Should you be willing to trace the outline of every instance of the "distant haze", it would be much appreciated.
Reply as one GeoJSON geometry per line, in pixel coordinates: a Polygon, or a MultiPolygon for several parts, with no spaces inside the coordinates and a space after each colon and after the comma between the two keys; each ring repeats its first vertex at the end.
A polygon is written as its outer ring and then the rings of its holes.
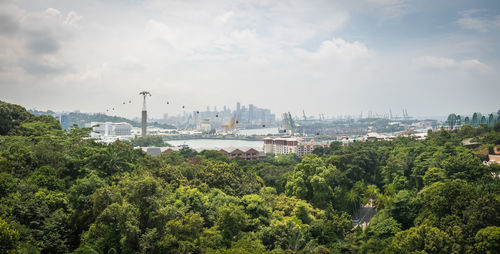
{"type": "Polygon", "coordinates": [[[154,117],[181,113],[183,104],[186,111],[203,110],[208,106],[222,110],[224,105],[234,109],[236,102],[270,109],[278,115],[286,111],[302,116],[302,109],[309,115],[324,114],[328,116],[376,113],[401,115],[406,108],[410,116],[441,116],[452,112],[465,113],[476,111],[487,113],[500,110],[500,1],[368,0],[353,1],[275,0],[240,1],[228,0],[203,1],[151,0],[92,0],[78,1],[56,0],[0,0],[0,100],[42,110],[100,112],[115,108],[114,114],[127,117],[139,117],[142,104],[139,92],[145,89],[153,94],[148,100],[149,114],[154,117]]]}

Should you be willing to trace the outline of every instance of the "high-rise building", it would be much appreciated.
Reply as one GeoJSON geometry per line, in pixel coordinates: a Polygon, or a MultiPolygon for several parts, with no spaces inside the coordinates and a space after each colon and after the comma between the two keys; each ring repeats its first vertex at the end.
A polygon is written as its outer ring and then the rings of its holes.
{"type": "Polygon", "coordinates": [[[248,122],[251,123],[252,123],[252,122],[254,119],[254,106],[253,104],[249,104],[248,118],[248,122]]]}
{"type": "Polygon", "coordinates": [[[63,130],[65,130],[69,129],[69,120],[67,115],[61,115],[60,118],[60,122],[63,130]]]}

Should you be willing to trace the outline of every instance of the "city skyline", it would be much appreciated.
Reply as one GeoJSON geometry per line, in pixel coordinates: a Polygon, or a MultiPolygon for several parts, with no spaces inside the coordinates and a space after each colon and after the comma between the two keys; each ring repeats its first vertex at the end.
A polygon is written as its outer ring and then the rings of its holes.
{"type": "Polygon", "coordinates": [[[369,111],[388,114],[390,110],[399,116],[404,108],[413,116],[444,116],[450,113],[493,112],[499,109],[500,79],[500,4],[496,1],[414,1],[392,0],[336,1],[218,1],[208,3],[201,1],[90,1],[86,2],[6,0],[0,2],[0,47],[0,87],[2,100],[41,110],[101,112],[130,101],[119,115],[130,118],[139,117],[141,107],[139,91],[150,90],[153,96],[148,99],[148,115],[159,119],[166,113],[173,115],[187,111],[202,110],[208,105],[256,104],[269,109],[278,116],[287,111],[301,117],[303,109],[307,115],[358,115],[369,111]]]}

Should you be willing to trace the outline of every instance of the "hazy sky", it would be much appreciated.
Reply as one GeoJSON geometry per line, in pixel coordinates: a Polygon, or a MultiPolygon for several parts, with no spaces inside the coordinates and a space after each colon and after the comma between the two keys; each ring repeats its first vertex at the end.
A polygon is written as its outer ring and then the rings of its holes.
{"type": "Polygon", "coordinates": [[[278,114],[287,111],[298,114],[304,110],[308,114],[344,115],[370,111],[385,113],[390,109],[398,115],[404,107],[410,115],[443,115],[453,112],[465,113],[475,111],[487,113],[500,109],[500,1],[422,0],[417,1],[395,0],[326,1],[272,0],[265,1],[215,0],[101,0],[0,0],[0,99],[30,108],[90,112],[103,112],[115,106],[115,114],[131,117],[140,115],[141,106],[139,92],[146,89],[153,94],[148,104],[149,114],[157,118],[165,113],[180,114],[182,104],[189,110],[205,110],[207,105],[234,108],[237,101],[271,109],[278,114]]]}

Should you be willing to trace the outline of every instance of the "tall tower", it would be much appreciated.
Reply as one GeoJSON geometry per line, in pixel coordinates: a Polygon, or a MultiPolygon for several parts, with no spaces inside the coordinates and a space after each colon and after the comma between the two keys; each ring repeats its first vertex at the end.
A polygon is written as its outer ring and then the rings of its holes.
{"type": "Polygon", "coordinates": [[[150,95],[152,94],[147,91],[143,91],[138,94],[143,95],[143,100],[142,117],[142,131],[141,135],[142,137],[146,137],[147,133],[147,114],[146,103],[146,99],[147,95],[152,96],[150,95]]]}

